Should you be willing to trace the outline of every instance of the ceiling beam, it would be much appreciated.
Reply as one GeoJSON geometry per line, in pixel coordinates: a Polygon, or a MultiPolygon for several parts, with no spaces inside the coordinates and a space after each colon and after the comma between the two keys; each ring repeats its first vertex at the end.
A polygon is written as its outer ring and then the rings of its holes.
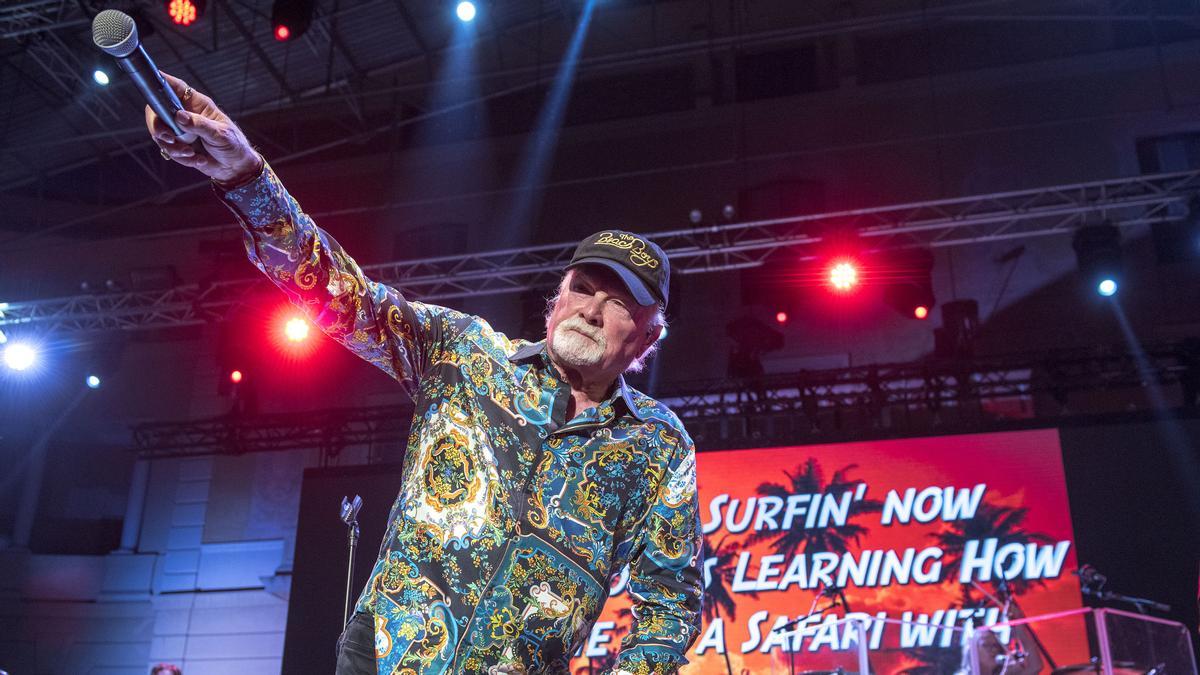
{"type": "MultiPolygon", "coordinates": [[[[77,86],[84,82],[82,74],[78,72],[83,64],[71,63],[58,50],[66,50],[66,46],[51,34],[46,37],[56,42],[57,46],[49,45],[42,41],[36,41],[27,52],[32,60],[40,66],[46,74],[57,83],[68,97],[74,93],[74,87],[60,76],[68,72],[74,75],[74,81],[77,86]],[[51,64],[46,58],[56,61],[51,64]]],[[[118,135],[112,132],[107,123],[85,100],[74,107],[81,110],[95,122],[97,126],[127,154],[161,189],[166,187],[159,170],[154,169],[118,135]]],[[[115,119],[119,119],[118,114],[100,94],[89,99],[98,103],[115,119]]]]}
{"type": "Polygon", "coordinates": [[[420,49],[425,61],[428,77],[433,80],[434,74],[432,60],[432,52],[420,29],[403,0],[392,0],[406,28],[420,49]]]}
{"type": "MultiPolygon", "coordinates": [[[[1103,218],[1123,227],[1178,221],[1186,216],[1183,208],[1200,189],[1200,170],[1053,186],[727,224],[660,231],[647,234],[667,252],[677,273],[686,275],[759,267],[778,251],[816,250],[825,240],[814,232],[813,224],[836,223],[857,233],[867,251],[912,247],[937,248],[1052,236],[1067,237],[1081,224],[1103,218]]],[[[193,283],[162,290],[74,296],[6,304],[0,326],[25,326],[32,330],[70,332],[148,329],[202,324],[244,302],[254,288],[270,284],[260,275],[200,285],[193,283]]],[[[429,301],[512,293],[554,285],[572,254],[576,241],[364,265],[362,270],[373,280],[400,289],[405,297],[429,301]]]]}

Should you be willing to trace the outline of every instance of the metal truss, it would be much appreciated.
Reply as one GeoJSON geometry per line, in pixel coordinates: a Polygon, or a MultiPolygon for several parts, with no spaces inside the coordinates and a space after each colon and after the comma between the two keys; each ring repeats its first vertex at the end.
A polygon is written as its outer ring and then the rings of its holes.
{"type": "Polygon", "coordinates": [[[1152,349],[1139,356],[1120,350],[1060,351],[1034,355],[938,360],[914,363],[874,365],[744,379],[723,379],[691,383],[674,394],[667,393],[661,398],[685,420],[747,414],[799,413],[815,423],[826,413],[839,409],[863,413],[870,418],[879,418],[887,408],[932,413],[956,408],[967,414],[978,414],[982,403],[1025,401],[1029,406],[1025,413],[1032,418],[1034,397],[1048,396],[1062,408],[1075,392],[1117,392],[1175,385],[1200,372],[1191,373],[1193,355],[1179,345],[1152,349]]]}
{"type": "MultiPolygon", "coordinates": [[[[1200,390],[1200,355],[1178,344],[1150,349],[1138,356],[1122,350],[1053,352],[1029,356],[974,358],[800,372],[745,380],[727,379],[691,382],[658,397],[683,419],[702,447],[717,447],[738,437],[764,436],[758,430],[772,425],[774,439],[783,442],[812,441],[828,438],[977,429],[1003,421],[1050,422],[1087,414],[1128,413],[1132,407],[1147,411],[1150,401],[1180,400],[1163,394],[1162,388],[1180,384],[1183,405],[1193,405],[1200,390]],[[722,432],[710,432],[711,423],[726,427],[722,432]],[[1158,387],[1157,395],[1145,396],[1147,387],[1158,387]]],[[[207,420],[144,424],[133,428],[134,450],[147,459],[319,448],[325,461],[349,447],[401,441],[407,436],[413,407],[398,405],[252,416],[233,414],[207,420]]]]}
{"type": "MultiPolygon", "coordinates": [[[[939,247],[1066,234],[1083,223],[1107,220],[1123,226],[1180,220],[1188,215],[1187,204],[1200,190],[1200,170],[1093,182],[767,220],[671,230],[649,235],[669,253],[674,271],[685,274],[713,272],[759,266],[780,249],[815,245],[831,233],[855,232],[868,248],[924,246],[939,247]]],[[[202,285],[192,284],[164,290],[77,296],[25,302],[0,303],[0,327],[21,325],[43,331],[133,330],[193,325],[212,321],[243,300],[261,279],[249,278],[202,285]]],[[[370,278],[399,288],[409,298],[429,301],[517,292],[552,286],[574,250],[575,243],[566,243],[389,263],[363,267],[370,278]]]]}
{"type": "Polygon", "coordinates": [[[58,30],[64,28],[73,28],[88,25],[91,21],[80,12],[76,2],[69,0],[17,0],[0,6],[0,38],[15,38],[58,30]]]}
{"type": "Polygon", "coordinates": [[[327,410],[305,413],[253,415],[234,413],[221,417],[190,422],[141,424],[133,429],[134,444],[140,457],[149,459],[209,455],[237,455],[256,452],[314,448],[320,450],[324,458],[336,457],[344,448],[391,441],[401,441],[407,437],[412,413],[412,406],[377,406],[368,408],[327,410]]]}

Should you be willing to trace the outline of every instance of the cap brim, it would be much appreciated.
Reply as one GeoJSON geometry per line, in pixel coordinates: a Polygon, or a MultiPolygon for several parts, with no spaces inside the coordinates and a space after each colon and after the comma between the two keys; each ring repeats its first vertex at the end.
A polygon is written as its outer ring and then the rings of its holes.
{"type": "Polygon", "coordinates": [[[632,272],[617,262],[606,258],[583,258],[574,261],[564,269],[569,269],[586,264],[601,265],[615,272],[623,282],[639,305],[644,306],[656,305],[660,302],[643,281],[632,272]]]}

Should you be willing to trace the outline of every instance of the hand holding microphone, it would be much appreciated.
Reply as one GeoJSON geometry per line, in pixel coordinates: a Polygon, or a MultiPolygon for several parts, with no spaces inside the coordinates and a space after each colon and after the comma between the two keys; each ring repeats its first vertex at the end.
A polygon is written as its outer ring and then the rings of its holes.
{"type": "Polygon", "coordinates": [[[235,183],[253,176],[261,169],[263,161],[234,122],[217,107],[211,98],[194,90],[180,79],[159,71],[140,43],[135,22],[128,14],[115,10],[104,10],[93,19],[93,38],[97,47],[116,58],[123,71],[129,75],[148,102],[145,113],[147,128],[164,157],[193,168],[218,182],[235,183]],[[200,144],[199,150],[192,145],[197,139],[200,144]]]}
{"type": "Polygon", "coordinates": [[[183,81],[163,72],[166,82],[180,98],[184,109],[174,112],[174,121],[183,131],[194,133],[203,149],[199,152],[182,138],[176,136],[162,118],[148,105],[145,110],[147,128],[162,151],[177,163],[194,168],[220,183],[236,183],[252,176],[261,170],[263,160],[253,148],[239,127],[215,105],[211,98],[192,89],[183,81]]]}

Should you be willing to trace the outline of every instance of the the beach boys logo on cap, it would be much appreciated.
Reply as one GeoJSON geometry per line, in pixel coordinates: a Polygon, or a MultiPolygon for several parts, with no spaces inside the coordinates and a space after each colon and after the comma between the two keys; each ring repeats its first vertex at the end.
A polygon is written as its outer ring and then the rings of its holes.
{"type": "Polygon", "coordinates": [[[627,233],[619,233],[603,232],[595,242],[596,245],[609,246],[628,251],[630,262],[640,267],[648,267],[652,269],[659,267],[659,260],[647,251],[646,241],[627,233]]]}
{"type": "Polygon", "coordinates": [[[598,232],[584,239],[577,247],[567,269],[586,263],[605,266],[617,273],[631,292],[638,303],[645,306],[657,303],[666,306],[669,290],[670,262],[662,248],[650,240],[626,231],[610,229],[598,232]]]}

